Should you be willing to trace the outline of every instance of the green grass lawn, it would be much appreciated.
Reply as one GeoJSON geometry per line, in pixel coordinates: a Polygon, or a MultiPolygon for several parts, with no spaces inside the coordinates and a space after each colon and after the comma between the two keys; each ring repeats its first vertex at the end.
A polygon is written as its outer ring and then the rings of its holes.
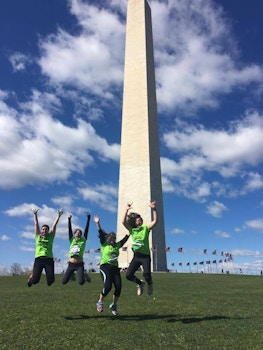
{"type": "Polygon", "coordinates": [[[98,313],[95,306],[102,284],[99,274],[91,274],[92,282],[80,287],[77,282],[70,282],[66,285],[61,284],[62,275],[56,276],[56,282],[50,287],[46,286],[44,274],[39,284],[28,288],[26,276],[12,277],[0,277],[0,350],[13,349],[73,349],[110,349],[157,350],[161,349],[218,350],[263,350],[263,276],[195,274],[153,273],[154,294],[150,297],[145,293],[139,298],[136,294],[136,285],[126,280],[123,273],[123,291],[118,304],[119,316],[113,316],[108,308],[112,298],[112,292],[106,299],[103,313],[98,313]]]}

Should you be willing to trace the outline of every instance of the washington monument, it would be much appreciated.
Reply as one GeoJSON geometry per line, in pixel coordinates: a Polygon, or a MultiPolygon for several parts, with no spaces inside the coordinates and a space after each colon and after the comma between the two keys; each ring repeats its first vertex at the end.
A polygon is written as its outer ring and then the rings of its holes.
{"type": "MultiPolygon", "coordinates": [[[[132,202],[133,211],[140,214],[146,225],[152,221],[151,209],[148,205],[150,201],[157,201],[158,224],[153,229],[150,235],[150,248],[152,248],[152,271],[166,271],[167,267],[165,247],[165,240],[163,206],[160,161],[156,95],[154,61],[151,13],[150,8],[146,0],[128,0],[126,28],[126,38],[122,119],[121,148],[119,183],[117,235],[118,241],[127,233],[121,222],[127,203],[132,202]]],[[[133,255],[131,248],[131,237],[126,244],[128,251],[120,251],[119,262],[120,267],[128,267],[133,255]]]]}

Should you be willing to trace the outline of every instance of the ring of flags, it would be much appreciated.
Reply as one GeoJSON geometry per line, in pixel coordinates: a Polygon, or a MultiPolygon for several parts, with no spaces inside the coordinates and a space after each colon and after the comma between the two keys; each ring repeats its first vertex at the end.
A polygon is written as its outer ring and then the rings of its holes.
{"type": "MultiPolygon", "coordinates": [[[[207,260],[195,261],[191,264],[196,266],[201,265],[222,264],[227,263],[233,261],[233,256],[231,253],[222,251],[220,253],[221,258],[219,260],[215,259],[211,261],[212,260],[207,260]]],[[[85,254],[89,254],[92,252],[96,253],[100,253],[102,249],[98,248],[96,249],[90,250],[92,249],[85,250],[85,254]]],[[[176,248],[178,253],[184,253],[183,247],[176,248]]],[[[166,247],[165,250],[166,253],[171,253],[172,249],[170,247],[166,247]]],[[[157,247],[155,246],[150,248],[152,252],[157,252],[157,247]]],[[[191,265],[190,261],[189,261],[184,265],[190,268],[191,265]]],[[[127,252],[128,248],[129,247],[122,247],[122,251],[127,252]]],[[[217,251],[216,249],[211,252],[212,255],[217,255],[217,251]]],[[[202,253],[207,255],[208,253],[207,249],[205,248],[202,253]]],[[[60,259],[56,258],[54,258],[55,263],[56,262],[60,262],[60,259]]],[[[178,265],[183,267],[184,263],[183,262],[179,262],[178,265]]],[[[171,262],[171,266],[175,266],[175,262],[171,262]]],[[[93,263],[89,263],[88,265],[93,265],[93,263]]]]}

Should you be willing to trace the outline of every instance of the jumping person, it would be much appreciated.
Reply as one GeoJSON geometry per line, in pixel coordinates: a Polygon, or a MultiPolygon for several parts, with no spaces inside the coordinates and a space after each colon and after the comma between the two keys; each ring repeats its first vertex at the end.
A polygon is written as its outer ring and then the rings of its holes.
{"type": "Polygon", "coordinates": [[[41,226],[41,231],[40,231],[37,214],[39,209],[31,209],[34,214],[35,234],[36,248],[35,259],[33,269],[33,273],[29,277],[27,284],[30,288],[33,284],[37,284],[40,280],[43,269],[45,270],[46,275],[46,279],[48,286],[52,285],[55,280],[54,267],[53,248],[53,244],[56,231],[56,227],[59,221],[60,217],[63,213],[62,209],[58,210],[58,214],[49,233],[49,226],[45,224],[41,226]]]}
{"type": "Polygon", "coordinates": [[[97,304],[97,311],[102,312],[103,310],[104,298],[108,295],[111,290],[113,284],[115,289],[113,295],[113,301],[109,307],[111,310],[113,315],[118,315],[117,303],[121,293],[122,285],[120,270],[118,264],[119,249],[125,244],[129,237],[127,234],[121,241],[116,242],[116,235],[114,232],[106,233],[102,230],[100,223],[100,218],[95,215],[94,220],[97,226],[101,247],[101,251],[100,272],[104,285],[99,297],[97,304]]]}
{"type": "Polygon", "coordinates": [[[139,279],[134,275],[141,265],[143,269],[143,275],[144,279],[147,283],[148,287],[148,295],[151,295],[153,292],[153,283],[151,273],[151,260],[149,244],[149,238],[150,230],[156,225],[158,220],[157,217],[156,202],[152,201],[149,205],[152,210],[152,215],[153,219],[150,224],[147,225],[143,224],[143,220],[141,216],[136,213],[132,213],[128,214],[132,204],[128,202],[122,221],[122,223],[129,232],[131,236],[133,241],[132,248],[134,255],[127,270],[126,274],[126,278],[131,281],[137,283],[137,295],[140,296],[142,295],[145,283],[144,281],[139,279]]]}
{"type": "MultiPolygon", "coordinates": [[[[72,215],[68,215],[68,229],[70,245],[69,255],[70,257],[67,269],[63,277],[62,283],[65,284],[69,282],[75,272],[76,271],[79,284],[82,285],[85,283],[85,273],[84,266],[83,257],[88,236],[89,227],[90,221],[90,214],[88,211],[87,216],[87,220],[85,229],[83,237],[82,232],[80,228],[75,229],[73,234],[71,221],[72,215]]],[[[89,283],[90,281],[89,277],[87,274],[86,278],[89,283]]]]}

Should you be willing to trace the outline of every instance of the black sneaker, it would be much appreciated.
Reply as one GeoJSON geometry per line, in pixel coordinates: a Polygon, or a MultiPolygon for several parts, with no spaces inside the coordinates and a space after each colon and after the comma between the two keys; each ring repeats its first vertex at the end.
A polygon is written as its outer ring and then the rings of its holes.
{"type": "Polygon", "coordinates": [[[32,279],[33,275],[31,273],[28,278],[27,284],[29,288],[30,287],[31,287],[33,283],[32,284],[32,279]]]}
{"type": "Polygon", "coordinates": [[[149,284],[148,285],[148,295],[151,296],[153,292],[153,283],[149,284]]]}
{"type": "Polygon", "coordinates": [[[86,281],[90,283],[91,281],[91,279],[89,275],[87,273],[86,277],[86,281]]]}

